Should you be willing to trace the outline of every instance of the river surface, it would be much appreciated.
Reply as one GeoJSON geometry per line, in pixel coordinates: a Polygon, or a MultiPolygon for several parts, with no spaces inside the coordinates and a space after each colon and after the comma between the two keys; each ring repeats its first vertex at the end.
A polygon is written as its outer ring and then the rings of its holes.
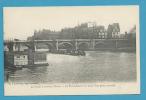
{"type": "Polygon", "coordinates": [[[115,81],[120,82],[125,82],[136,81],[136,53],[117,52],[93,51],[88,51],[87,53],[86,51],[86,56],[75,56],[67,55],[51,54],[47,54],[47,61],[49,64],[49,66],[44,66],[29,68],[24,68],[20,70],[11,71],[7,70],[7,72],[5,69],[5,80],[6,82],[25,83],[83,83],[88,82],[86,83],[93,82],[100,82],[104,81],[115,82],[115,81]]]}

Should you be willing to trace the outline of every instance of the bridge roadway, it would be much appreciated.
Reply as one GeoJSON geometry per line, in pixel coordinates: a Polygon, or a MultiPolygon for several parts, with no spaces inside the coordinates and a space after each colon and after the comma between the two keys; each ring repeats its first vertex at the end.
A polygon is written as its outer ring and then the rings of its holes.
{"type": "MultiPolygon", "coordinates": [[[[16,41],[12,41],[10,42],[17,43],[22,43],[35,42],[51,42],[55,41],[53,42],[58,41],[67,41],[65,42],[69,41],[67,42],[74,41],[79,41],[77,42],[86,41],[98,41],[102,40],[100,41],[105,40],[110,40],[108,41],[113,40],[128,40],[124,38],[116,38],[114,39],[62,39],[48,40],[24,40],[16,41]]],[[[9,42],[8,43],[11,41],[5,41],[5,43],[9,42]]]]}

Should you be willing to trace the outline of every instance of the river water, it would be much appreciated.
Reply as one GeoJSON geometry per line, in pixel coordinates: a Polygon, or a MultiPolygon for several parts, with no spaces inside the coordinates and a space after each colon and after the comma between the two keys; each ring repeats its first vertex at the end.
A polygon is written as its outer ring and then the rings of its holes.
{"type": "Polygon", "coordinates": [[[100,82],[104,81],[115,82],[115,81],[120,82],[125,82],[136,81],[136,53],[116,52],[95,51],[88,51],[87,53],[86,51],[86,56],[75,56],[67,55],[51,54],[47,54],[47,61],[49,64],[49,66],[42,67],[24,68],[22,70],[8,71],[10,70],[5,71],[5,81],[9,82],[22,83],[83,83],[88,82],[86,83],[93,82],[100,82]]]}

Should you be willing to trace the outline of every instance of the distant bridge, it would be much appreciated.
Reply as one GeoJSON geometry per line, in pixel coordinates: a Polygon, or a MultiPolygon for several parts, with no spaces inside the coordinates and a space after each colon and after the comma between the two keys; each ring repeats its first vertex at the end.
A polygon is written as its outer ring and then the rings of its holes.
{"type": "Polygon", "coordinates": [[[14,51],[20,51],[26,49],[34,49],[36,51],[40,49],[48,49],[49,51],[54,50],[67,49],[71,49],[78,50],[76,49],[91,50],[103,49],[110,48],[117,48],[124,45],[124,46],[128,45],[128,40],[124,38],[125,39],[63,39],[47,40],[37,40],[27,41],[29,40],[25,41],[5,41],[4,44],[5,48],[9,49],[7,50],[12,49],[14,51]]]}

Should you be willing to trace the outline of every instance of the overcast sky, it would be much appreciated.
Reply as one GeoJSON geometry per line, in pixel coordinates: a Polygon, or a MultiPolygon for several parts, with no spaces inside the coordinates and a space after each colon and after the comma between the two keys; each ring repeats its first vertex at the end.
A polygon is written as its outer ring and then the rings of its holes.
{"type": "Polygon", "coordinates": [[[138,6],[77,6],[73,6],[71,7],[67,6],[65,7],[5,7],[4,10],[4,37],[5,39],[14,38],[25,40],[28,36],[31,36],[34,32],[34,30],[49,29],[58,31],[63,28],[68,27],[73,27],[79,24],[86,22],[96,22],[98,26],[99,25],[104,25],[107,29],[108,24],[116,23],[120,23],[121,33],[125,33],[123,32],[128,31],[135,25],[138,25],[139,14],[138,10],[139,12],[138,6]]]}

